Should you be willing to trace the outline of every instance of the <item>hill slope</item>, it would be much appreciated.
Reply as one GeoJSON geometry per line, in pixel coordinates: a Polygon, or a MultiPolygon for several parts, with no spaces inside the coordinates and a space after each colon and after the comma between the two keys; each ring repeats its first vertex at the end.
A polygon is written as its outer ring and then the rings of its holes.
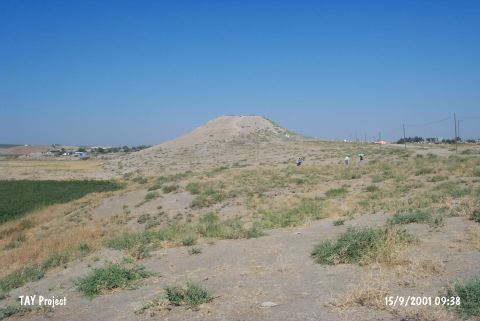
{"type": "Polygon", "coordinates": [[[178,138],[129,155],[120,160],[121,173],[125,173],[139,169],[147,175],[155,175],[165,172],[174,172],[192,170],[207,167],[230,165],[240,160],[255,158],[256,161],[268,161],[268,157],[260,152],[268,146],[270,152],[274,151],[276,146],[301,139],[301,136],[297,135],[261,116],[220,116],[178,138]]]}

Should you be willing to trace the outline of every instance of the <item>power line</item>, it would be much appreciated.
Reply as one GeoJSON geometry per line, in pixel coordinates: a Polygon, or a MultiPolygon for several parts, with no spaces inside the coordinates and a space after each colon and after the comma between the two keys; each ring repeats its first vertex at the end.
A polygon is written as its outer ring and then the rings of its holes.
{"type": "Polygon", "coordinates": [[[444,122],[449,121],[453,118],[450,117],[449,117],[441,119],[421,124],[405,124],[405,126],[410,127],[417,127],[430,125],[444,122]]]}

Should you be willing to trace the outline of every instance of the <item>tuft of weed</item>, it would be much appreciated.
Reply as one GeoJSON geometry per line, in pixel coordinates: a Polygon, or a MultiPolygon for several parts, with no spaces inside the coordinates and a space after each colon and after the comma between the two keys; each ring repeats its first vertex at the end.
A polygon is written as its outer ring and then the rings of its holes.
{"type": "Polygon", "coordinates": [[[186,185],[186,190],[192,194],[192,195],[196,195],[200,194],[201,190],[201,184],[197,182],[191,182],[186,185]]]}
{"type": "Polygon", "coordinates": [[[140,260],[151,256],[151,252],[152,248],[151,244],[139,243],[132,247],[129,251],[130,256],[138,260],[140,260]]]}
{"type": "Polygon", "coordinates": [[[339,197],[344,195],[349,192],[348,191],[345,187],[339,187],[341,188],[336,188],[330,189],[325,192],[325,196],[330,197],[339,197]]]}
{"type": "Polygon", "coordinates": [[[194,307],[212,301],[213,298],[209,291],[205,289],[197,283],[188,282],[186,286],[182,287],[175,286],[173,287],[165,287],[166,296],[167,300],[172,304],[176,306],[183,306],[194,307]]]}
{"type": "Polygon", "coordinates": [[[422,167],[424,168],[420,168],[416,170],[415,175],[417,176],[426,175],[430,174],[434,172],[434,169],[432,168],[426,167],[422,167]]]}
{"type": "Polygon", "coordinates": [[[366,191],[371,193],[379,191],[381,189],[376,185],[370,185],[366,187],[366,191]]]}
{"type": "Polygon", "coordinates": [[[47,271],[53,268],[63,265],[76,258],[82,257],[87,255],[92,251],[89,245],[85,243],[81,243],[78,247],[70,248],[63,250],[63,251],[51,253],[47,259],[41,263],[41,267],[43,271],[47,271]]]}
{"type": "Polygon", "coordinates": [[[3,320],[9,317],[14,316],[20,317],[25,315],[31,308],[17,304],[18,305],[10,305],[0,308],[0,320],[3,320]]]}
{"type": "Polygon", "coordinates": [[[249,228],[245,228],[240,220],[241,219],[232,219],[221,221],[218,216],[214,213],[207,213],[200,218],[196,228],[197,233],[204,237],[210,238],[227,239],[252,238],[258,237],[263,235],[263,233],[255,227],[249,228]]]}
{"type": "Polygon", "coordinates": [[[439,175],[435,175],[429,178],[428,179],[429,182],[438,182],[447,180],[448,178],[447,176],[439,175]]]}
{"type": "Polygon", "coordinates": [[[323,201],[319,199],[303,199],[298,205],[292,208],[286,208],[268,211],[263,211],[259,212],[260,220],[258,223],[261,228],[272,228],[292,226],[296,226],[304,223],[309,220],[315,220],[327,217],[323,205],[323,201]]]}
{"type": "Polygon", "coordinates": [[[193,236],[189,235],[186,237],[181,241],[182,245],[187,246],[191,246],[196,244],[196,240],[193,236]]]}
{"type": "Polygon", "coordinates": [[[331,265],[345,263],[367,263],[374,260],[388,262],[392,261],[395,248],[400,246],[413,240],[412,236],[406,232],[406,230],[387,228],[354,228],[350,227],[334,241],[330,240],[323,241],[315,246],[311,253],[316,262],[320,264],[327,264],[331,265]]]}
{"type": "Polygon", "coordinates": [[[175,184],[170,184],[172,185],[166,185],[162,187],[162,191],[165,193],[170,193],[178,190],[179,189],[179,185],[175,184]]]}
{"type": "Polygon", "coordinates": [[[178,173],[173,175],[165,176],[161,176],[157,178],[156,179],[153,184],[153,185],[148,188],[149,191],[153,191],[162,188],[163,184],[170,182],[171,183],[180,181],[192,174],[192,172],[191,171],[187,171],[183,173],[178,173]]]}
{"type": "Polygon", "coordinates": [[[40,266],[36,265],[26,266],[19,269],[11,273],[0,279],[0,291],[7,292],[13,289],[20,287],[29,282],[36,281],[44,277],[44,271],[40,266]]]}
{"type": "Polygon", "coordinates": [[[224,200],[225,196],[224,192],[212,186],[208,186],[203,189],[200,192],[195,198],[192,202],[190,206],[193,208],[200,208],[209,207],[224,200]]]}
{"type": "Polygon", "coordinates": [[[345,220],[343,219],[337,219],[339,220],[335,220],[333,223],[334,226],[339,226],[344,225],[345,220]]]}
{"type": "Polygon", "coordinates": [[[159,197],[160,195],[159,193],[155,191],[150,191],[152,192],[149,192],[145,195],[144,200],[147,202],[159,197]]]}
{"type": "Polygon", "coordinates": [[[472,175],[475,177],[480,177],[480,166],[478,166],[474,168],[472,172],[472,175]]]}
{"type": "Polygon", "coordinates": [[[461,183],[448,181],[448,182],[441,183],[433,187],[432,191],[437,194],[439,193],[440,196],[449,196],[453,198],[458,198],[469,195],[471,192],[471,188],[467,186],[463,186],[460,184],[461,183]]]}
{"type": "Polygon", "coordinates": [[[459,314],[465,319],[471,319],[471,317],[480,317],[480,275],[476,275],[478,276],[464,283],[456,283],[448,292],[448,297],[460,297],[460,305],[455,305],[454,308],[458,314],[459,314]]]}
{"type": "Polygon", "coordinates": [[[105,267],[95,269],[87,276],[78,280],[76,284],[79,290],[87,297],[92,298],[106,291],[110,291],[116,289],[134,288],[140,280],[150,277],[152,273],[146,271],[144,267],[139,265],[127,266],[123,264],[113,263],[105,267]]]}
{"type": "Polygon", "coordinates": [[[202,250],[201,249],[196,247],[193,247],[188,251],[190,255],[194,255],[201,254],[202,252],[202,250]]]}
{"type": "Polygon", "coordinates": [[[417,212],[409,213],[399,213],[395,214],[388,220],[389,224],[395,225],[396,224],[401,224],[420,223],[429,222],[432,218],[431,214],[427,212],[421,211],[415,211],[417,212]]]}
{"type": "Polygon", "coordinates": [[[480,223],[480,207],[477,206],[472,212],[470,216],[470,218],[474,221],[478,223],[480,223]]]}

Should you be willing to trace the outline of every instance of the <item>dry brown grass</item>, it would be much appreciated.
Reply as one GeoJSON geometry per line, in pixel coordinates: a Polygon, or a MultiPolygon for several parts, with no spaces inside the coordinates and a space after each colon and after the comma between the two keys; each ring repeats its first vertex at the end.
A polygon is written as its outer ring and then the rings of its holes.
{"type": "Polygon", "coordinates": [[[469,241],[474,248],[480,251],[480,224],[476,223],[473,223],[467,227],[466,233],[468,241],[469,241]]]}
{"type": "Polygon", "coordinates": [[[115,227],[111,226],[105,227],[97,222],[86,219],[79,223],[69,221],[65,214],[70,213],[81,208],[84,204],[88,203],[91,209],[99,205],[103,198],[110,194],[103,194],[94,193],[68,204],[60,204],[47,207],[30,214],[24,219],[5,223],[0,228],[0,262],[9,262],[0,271],[0,276],[3,276],[23,266],[42,262],[51,254],[65,250],[83,243],[95,250],[100,248],[103,240],[111,236],[118,231],[119,227],[115,227]],[[19,233],[26,235],[26,241],[16,248],[8,250],[3,248],[10,242],[10,239],[19,233]],[[31,227],[24,229],[22,226],[26,220],[31,223],[31,227]]]}
{"type": "Polygon", "coordinates": [[[353,286],[350,290],[335,297],[331,304],[336,310],[346,310],[357,307],[365,307],[370,309],[381,310],[387,309],[384,299],[389,293],[388,281],[383,273],[379,271],[372,270],[372,272],[361,280],[359,281],[358,285],[353,286]]]}

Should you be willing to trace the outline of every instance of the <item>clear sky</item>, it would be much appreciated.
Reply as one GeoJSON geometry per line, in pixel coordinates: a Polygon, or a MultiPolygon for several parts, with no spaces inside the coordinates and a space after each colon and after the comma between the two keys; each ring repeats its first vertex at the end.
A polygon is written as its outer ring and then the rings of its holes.
{"type": "Polygon", "coordinates": [[[183,134],[214,117],[225,114],[261,114],[300,134],[331,139],[374,137],[381,131],[384,138],[395,139],[402,135],[402,123],[407,123],[407,135],[453,137],[453,111],[462,119],[460,136],[480,137],[480,123],[480,114],[480,1],[444,0],[398,1],[227,1],[100,1],[0,0],[0,143],[114,145],[156,144],[183,134]]]}

